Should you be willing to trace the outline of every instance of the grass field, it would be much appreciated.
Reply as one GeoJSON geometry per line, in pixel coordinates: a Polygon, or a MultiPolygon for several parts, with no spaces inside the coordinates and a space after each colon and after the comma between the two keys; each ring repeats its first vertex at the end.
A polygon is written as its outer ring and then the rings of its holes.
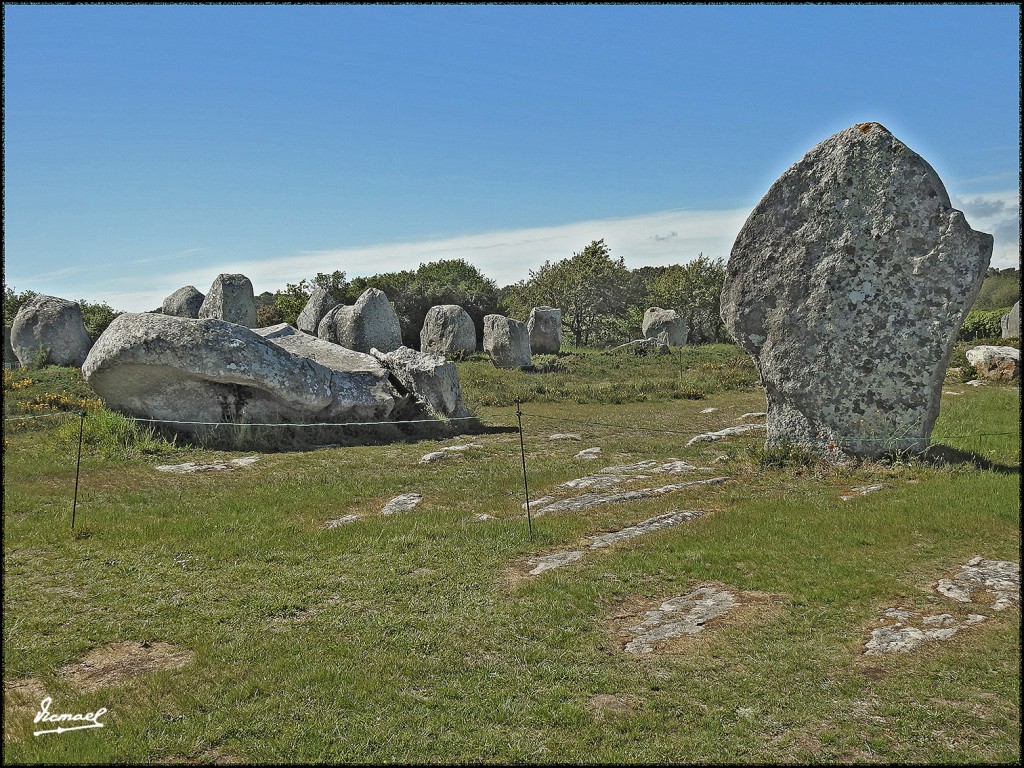
{"type": "Polygon", "coordinates": [[[103,410],[76,370],[51,368],[4,375],[5,417],[63,413],[34,420],[4,421],[4,763],[544,763],[796,762],[1020,763],[1020,608],[992,611],[992,596],[980,589],[968,604],[954,602],[933,588],[973,557],[1020,562],[1020,394],[1017,386],[995,383],[974,387],[951,375],[934,435],[935,456],[833,465],[794,452],[766,451],[757,433],[685,447],[692,435],[729,426],[765,406],[750,361],[732,346],[715,345],[657,358],[610,357],[591,350],[538,360],[538,372],[499,371],[480,358],[458,364],[465,397],[487,429],[458,438],[259,454],[258,462],[229,470],[172,475],[155,467],[186,462],[205,464],[253,454],[174,446],[103,410]],[[520,399],[530,495],[535,501],[562,483],[613,465],[681,458],[698,468],[680,475],[634,482],[629,489],[721,476],[729,480],[575,513],[537,511],[528,527],[515,402],[520,399]],[[742,596],[738,609],[646,654],[624,653],[625,631],[653,607],[702,585],[718,585],[742,596]],[[864,645],[886,608],[987,619],[906,653],[864,656],[864,645]],[[591,552],[577,562],[531,577],[521,567],[528,557],[582,547],[583,537],[616,530],[673,510],[701,510],[700,518],[591,552]],[[52,697],[52,712],[88,713],[105,706],[104,728],[33,736],[42,696],[52,697]],[[423,501],[407,513],[380,515],[387,500],[414,491],[423,501]],[[79,427],[84,435],[75,527],[71,523],[79,427]],[[419,464],[427,452],[472,443],[447,461],[419,464]],[[596,461],[576,459],[578,451],[601,447],[596,461]],[[871,485],[882,489],[844,500],[851,489],[871,485]],[[554,433],[576,433],[580,439],[549,440],[554,433]]]}

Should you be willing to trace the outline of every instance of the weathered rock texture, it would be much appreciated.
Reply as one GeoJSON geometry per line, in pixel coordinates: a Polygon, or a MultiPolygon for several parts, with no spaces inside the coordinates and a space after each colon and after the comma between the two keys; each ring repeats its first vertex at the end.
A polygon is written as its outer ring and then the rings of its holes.
{"type": "Polygon", "coordinates": [[[560,309],[544,306],[540,307],[534,307],[531,311],[527,324],[530,340],[531,352],[539,354],[557,354],[561,348],[561,329],[562,313],[560,309]]]}
{"type": "Polygon", "coordinates": [[[93,343],[85,328],[81,308],[77,303],[61,298],[39,294],[32,297],[19,308],[11,327],[11,346],[22,366],[29,367],[36,363],[81,367],[93,343]]]}
{"type": "Polygon", "coordinates": [[[646,338],[657,339],[671,346],[683,346],[687,343],[688,329],[685,319],[681,318],[676,310],[651,307],[646,310],[643,318],[642,331],[646,338]]]}
{"type": "Polygon", "coordinates": [[[403,346],[388,353],[383,353],[375,349],[370,354],[392,374],[392,383],[400,391],[409,392],[434,418],[464,418],[470,415],[462,397],[456,365],[439,355],[419,352],[403,346]]]}
{"type": "Polygon", "coordinates": [[[532,366],[532,358],[529,331],[526,324],[500,315],[493,314],[484,316],[483,327],[483,347],[489,356],[494,366],[498,368],[522,368],[532,366]]]}
{"type": "Polygon", "coordinates": [[[438,305],[430,308],[426,314],[420,334],[420,348],[422,352],[436,354],[455,359],[459,359],[473,354],[477,347],[477,338],[475,326],[471,317],[465,309],[458,305],[438,305]]]}
{"type": "Polygon", "coordinates": [[[195,319],[199,318],[199,312],[206,297],[193,286],[189,285],[177,290],[164,299],[161,310],[163,314],[168,315],[195,319]]]}
{"type": "Polygon", "coordinates": [[[1020,303],[1018,300],[1009,312],[1001,317],[1001,334],[1002,338],[1020,338],[1020,303]]]}
{"type": "Polygon", "coordinates": [[[313,335],[317,335],[319,325],[326,314],[339,304],[322,286],[316,285],[296,321],[297,328],[301,331],[313,335]]]}
{"type": "Polygon", "coordinates": [[[1000,380],[1011,380],[1020,378],[1020,352],[1016,347],[1002,346],[980,345],[966,351],[965,355],[967,360],[974,368],[978,376],[982,378],[1000,380]]]}
{"type": "Polygon", "coordinates": [[[930,165],[876,122],[851,126],[816,146],[779,178],[749,216],[732,249],[722,296],[722,319],[733,337],[750,353],[760,371],[767,398],[767,445],[793,442],[823,454],[877,456],[894,449],[924,450],[939,410],[942,380],[963,319],[977,296],[991,256],[992,236],[972,230],[961,212],[952,208],[944,186],[930,165]]]}
{"type": "Polygon", "coordinates": [[[352,307],[338,306],[325,316],[318,329],[317,336],[347,348],[368,354],[372,348],[387,353],[402,346],[400,323],[396,312],[385,294],[377,289],[368,287],[352,307]]]}
{"type": "Polygon", "coordinates": [[[15,353],[11,344],[11,327],[4,324],[3,329],[4,338],[3,361],[4,367],[15,367],[19,365],[19,361],[15,353]]]}
{"type": "Polygon", "coordinates": [[[249,328],[257,326],[257,317],[252,282],[242,274],[220,274],[214,281],[203,302],[198,314],[198,319],[219,319],[249,328]]]}
{"type": "Polygon", "coordinates": [[[204,432],[199,423],[300,424],[340,425],[400,419],[432,418],[432,408],[463,412],[462,398],[449,405],[443,395],[458,391],[457,378],[448,390],[420,392],[419,384],[430,376],[412,361],[387,357],[390,369],[373,357],[312,337],[284,324],[256,331],[217,319],[195,320],[148,313],[120,315],[97,341],[83,367],[84,377],[109,407],[132,416],[163,421],[165,429],[187,435],[204,432]]]}

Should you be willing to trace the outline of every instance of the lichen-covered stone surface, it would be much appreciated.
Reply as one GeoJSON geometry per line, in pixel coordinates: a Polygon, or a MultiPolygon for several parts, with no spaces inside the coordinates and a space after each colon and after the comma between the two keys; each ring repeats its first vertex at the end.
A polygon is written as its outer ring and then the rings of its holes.
{"type": "Polygon", "coordinates": [[[339,312],[336,316],[335,338],[331,339],[344,347],[368,354],[374,348],[385,353],[390,352],[402,346],[402,340],[400,323],[393,306],[384,292],[374,288],[368,288],[357,300],[350,310],[339,312]]]}
{"type": "Polygon", "coordinates": [[[708,621],[724,615],[738,603],[735,596],[728,591],[711,585],[699,588],[688,594],[669,599],[654,609],[646,612],[644,621],[627,630],[636,637],[625,645],[624,651],[630,653],[649,653],[655,650],[659,642],[684,635],[691,635],[699,633],[708,621]]]}
{"type": "Polygon", "coordinates": [[[475,353],[477,346],[476,329],[471,316],[464,308],[458,305],[437,305],[430,308],[426,314],[420,334],[420,345],[421,351],[440,355],[451,358],[462,358],[475,353]]]}
{"type": "Polygon", "coordinates": [[[532,354],[529,331],[526,324],[497,314],[492,314],[484,316],[483,327],[483,347],[496,368],[524,368],[532,365],[532,354]]]}
{"type": "Polygon", "coordinates": [[[843,130],[813,148],[777,180],[749,216],[732,249],[722,296],[722,319],[732,335],[755,360],[767,393],[767,445],[793,442],[823,454],[877,456],[894,449],[924,450],[938,414],[943,377],[962,321],[977,296],[991,256],[993,236],[971,230],[962,212],[953,209],[941,180],[929,164],[878,123],[862,123],[843,130]]]}
{"type": "Polygon", "coordinates": [[[1013,306],[1009,312],[1001,317],[1001,334],[1002,338],[1019,338],[1021,334],[1020,331],[1020,301],[1017,301],[1013,306]]]}
{"type": "Polygon", "coordinates": [[[1020,378],[1020,352],[1017,348],[1006,346],[980,345],[966,351],[965,355],[967,360],[974,368],[977,375],[982,378],[998,380],[1012,380],[1020,378]]]}
{"type": "Polygon", "coordinates": [[[325,315],[339,304],[326,289],[316,284],[313,288],[309,298],[297,318],[296,325],[299,330],[305,333],[316,335],[320,323],[325,315]]]}
{"type": "Polygon", "coordinates": [[[39,294],[31,297],[20,307],[12,323],[10,340],[12,349],[22,366],[29,367],[37,363],[81,367],[92,347],[92,340],[85,328],[81,308],[78,303],[62,298],[39,294]]]}
{"type": "Polygon", "coordinates": [[[562,310],[546,306],[532,308],[527,324],[530,340],[531,352],[537,354],[556,354],[560,352],[561,346],[561,336],[562,310]]]}
{"type": "Polygon", "coordinates": [[[650,307],[645,312],[642,324],[642,330],[644,337],[657,339],[671,346],[683,346],[687,343],[688,329],[685,319],[680,317],[677,311],[672,309],[664,309],[660,307],[650,307]]]}
{"type": "Polygon", "coordinates": [[[194,319],[198,319],[200,310],[205,299],[204,295],[193,286],[189,285],[177,290],[164,299],[161,309],[163,314],[194,319]]]}
{"type": "Polygon", "coordinates": [[[243,274],[220,274],[214,281],[206,295],[198,313],[198,319],[219,319],[249,328],[257,326],[257,317],[252,282],[243,274]]]}

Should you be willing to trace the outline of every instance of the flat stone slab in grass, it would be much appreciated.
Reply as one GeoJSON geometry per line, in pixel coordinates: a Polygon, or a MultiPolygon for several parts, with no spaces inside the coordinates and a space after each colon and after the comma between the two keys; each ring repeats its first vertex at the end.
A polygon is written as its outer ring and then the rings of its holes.
{"type": "Polygon", "coordinates": [[[982,588],[996,596],[992,610],[1000,611],[1020,602],[1020,563],[1009,561],[986,560],[977,555],[965,565],[960,566],[960,572],[951,579],[940,579],[936,585],[936,591],[958,602],[971,602],[973,593],[982,588]]]}
{"type": "Polygon", "coordinates": [[[392,499],[380,510],[380,514],[385,516],[408,511],[416,507],[422,500],[422,495],[418,493],[406,493],[398,496],[392,499]]]}
{"type": "Polygon", "coordinates": [[[535,514],[539,515],[562,511],[579,512],[598,506],[606,504],[640,500],[659,496],[693,487],[720,484],[729,479],[728,477],[718,477],[684,483],[671,484],[659,487],[607,493],[592,492],[554,502],[544,507],[535,514]]]}
{"type": "Polygon", "coordinates": [[[534,576],[578,561],[584,557],[587,552],[611,546],[619,542],[696,519],[706,513],[700,510],[690,510],[686,511],[675,511],[655,516],[632,526],[613,532],[583,537],[583,541],[589,542],[587,550],[562,550],[544,555],[532,556],[525,559],[525,566],[531,570],[526,571],[526,576],[534,576]]]}
{"type": "Polygon", "coordinates": [[[242,457],[222,462],[206,464],[196,464],[192,462],[188,462],[176,465],[157,465],[154,469],[164,472],[184,474],[189,473],[212,471],[225,471],[237,468],[251,465],[259,460],[259,456],[250,456],[248,457],[242,457]]]}
{"type": "Polygon", "coordinates": [[[527,559],[526,564],[534,567],[528,571],[528,575],[538,575],[545,572],[579,560],[584,556],[585,552],[581,551],[563,551],[541,556],[532,557],[527,559]]]}
{"type": "Polygon", "coordinates": [[[766,429],[766,425],[762,424],[742,424],[736,426],[730,427],[717,431],[697,435],[687,442],[686,447],[703,442],[715,442],[756,430],[762,430],[766,429]]]}
{"type": "Polygon", "coordinates": [[[585,540],[589,540],[591,550],[606,547],[622,541],[693,520],[705,514],[702,510],[687,510],[670,512],[650,518],[642,522],[615,532],[585,537],[585,540]]]}
{"type": "Polygon", "coordinates": [[[883,489],[886,487],[882,484],[873,484],[870,485],[855,487],[840,495],[839,498],[844,501],[848,501],[859,496],[863,496],[883,489]]]}
{"type": "Polygon", "coordinates": [[[667,600],[656,609],[647,611],[643,622],[626,630],[636,637],[625,645],[624,652],[637,654],[654,652],[659,642],[684,635],[692,635],[700,632],[708,621],[724,615],[737,604],[737,599],[731,592],[712,586],[700,587],[688,594],[667,600]]]}
{"type": "Polygon", "coordinates": [[[598,454],[602,453],[600,447],[591,448],[585,449],[576,454],[574,458],[584,460],[593,460],[599,458],[598,454]]]}
{"type": "Polygon", "coordinates": [[[581,435],[574,433],[557,433],[549,436],[549,441],[566,440],[581,440],[581,435]]]}
{"type": "Polygon", "coordinates": [[[985,617],[978,614],[969,614],[964,621],[960,621],[950,614],[927,615],[920,612],[897,608],[890,608],[883,611],[883,617],[893,621],[871,631],[871,637],[865,645],[864,655],[908,652],[927,642],[948,639],[964,628],[984,621],[985,617]],[[914,626],[907,622],[912,622],[923,626],[914,626]]]}
{"type": "Polygon", "coordinates": [[[358,514],[348,514],[333,520],[327,522],[327,528],[330,529],[336,528],[355,521],[361,519],[362,516],[358,514]]]}

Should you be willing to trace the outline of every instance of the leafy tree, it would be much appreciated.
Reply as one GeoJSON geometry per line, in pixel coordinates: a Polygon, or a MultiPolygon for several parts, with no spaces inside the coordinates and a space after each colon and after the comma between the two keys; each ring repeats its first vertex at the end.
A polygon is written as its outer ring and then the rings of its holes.
{"type": "Polygon", "coordinates": [[[1020,270],[1014,268],[1000,269],[990,267],[983,282],[982,287],[972,309],[977,310],[990,310],[1003,309],[1004,312],[1020,299],[1021,291],[1021,279],[1020,270]]]}
{"type": "Polygon", "coordinates": [[[367,288],[375,288],[384,292],[395,307],[402,330],[403,345],[419,350],[419,335],[426,315],[431,307],[442,304],[455,304],[463,307],[474,321],[479,339],[482,335],[483,317],[499,311],[500,294],[496,283],[482,274],[476,267],[461,259],[422,263],[415,272],[410,270],[356,278],[349,284],[347,301],[352,304],[367,288]]]}
{"type": "Polygon", "coordinates": [[[81,298],[78,302],[81,309],[84,325],[91,339],[94,343],[116,317],[123,313],[112,309],[106,302],[93,303],[81,298]]]}
{"type": "Polygon", "coordinates": [[[536,271],[531,270],[529,279],[505,289],[503,302],[510,315],[524,320],[532,307],[544,305],[562,309],[563,325],[571,335],[577,347],[614,339],[621,334],[622,322],[631,298],[629,287],[633,285],[629,271],[625,266],[623,257],[613,258],[609,247],[601,240],[593,241],[580,252],[553,264],[549,260],[536,271]]]}
{"type": "Polygon", "coordinates": [[[9,287],[5,285],[4,288],[3,311],[3,321],[4,325],[10,326],[22,305],[33,297],[39,294],[35,291],[27,290],[20,293],[16,293],[14,287],[9,287]]]}
{"type": "Polygon", "coordinates": [[[329,274],[320,272],[311,280],[303,278],[298,284],[288,284],[284,290],[277,291],[274,295],[274,303],[277,313],[265,312],[266,317],[281,317],[270,325],[284,322],[296,325],[298,317],[316,286],[324,288],[336,301],[341,302],[345,301],[348,284],[345,272],[337,270],[329,274]]]}
{"type": "Polygon", "coordinates": [[[697,258],[684,265],[672,265],[666,268],[651,281],[648,296],[650,305],[675,310],[687,321],[690,339],[696,343],[722,341],[727,341],[729,337],[720,318],[720,297],[726,274],[724,260],[708,258],[701,253],[697,258]]]}

